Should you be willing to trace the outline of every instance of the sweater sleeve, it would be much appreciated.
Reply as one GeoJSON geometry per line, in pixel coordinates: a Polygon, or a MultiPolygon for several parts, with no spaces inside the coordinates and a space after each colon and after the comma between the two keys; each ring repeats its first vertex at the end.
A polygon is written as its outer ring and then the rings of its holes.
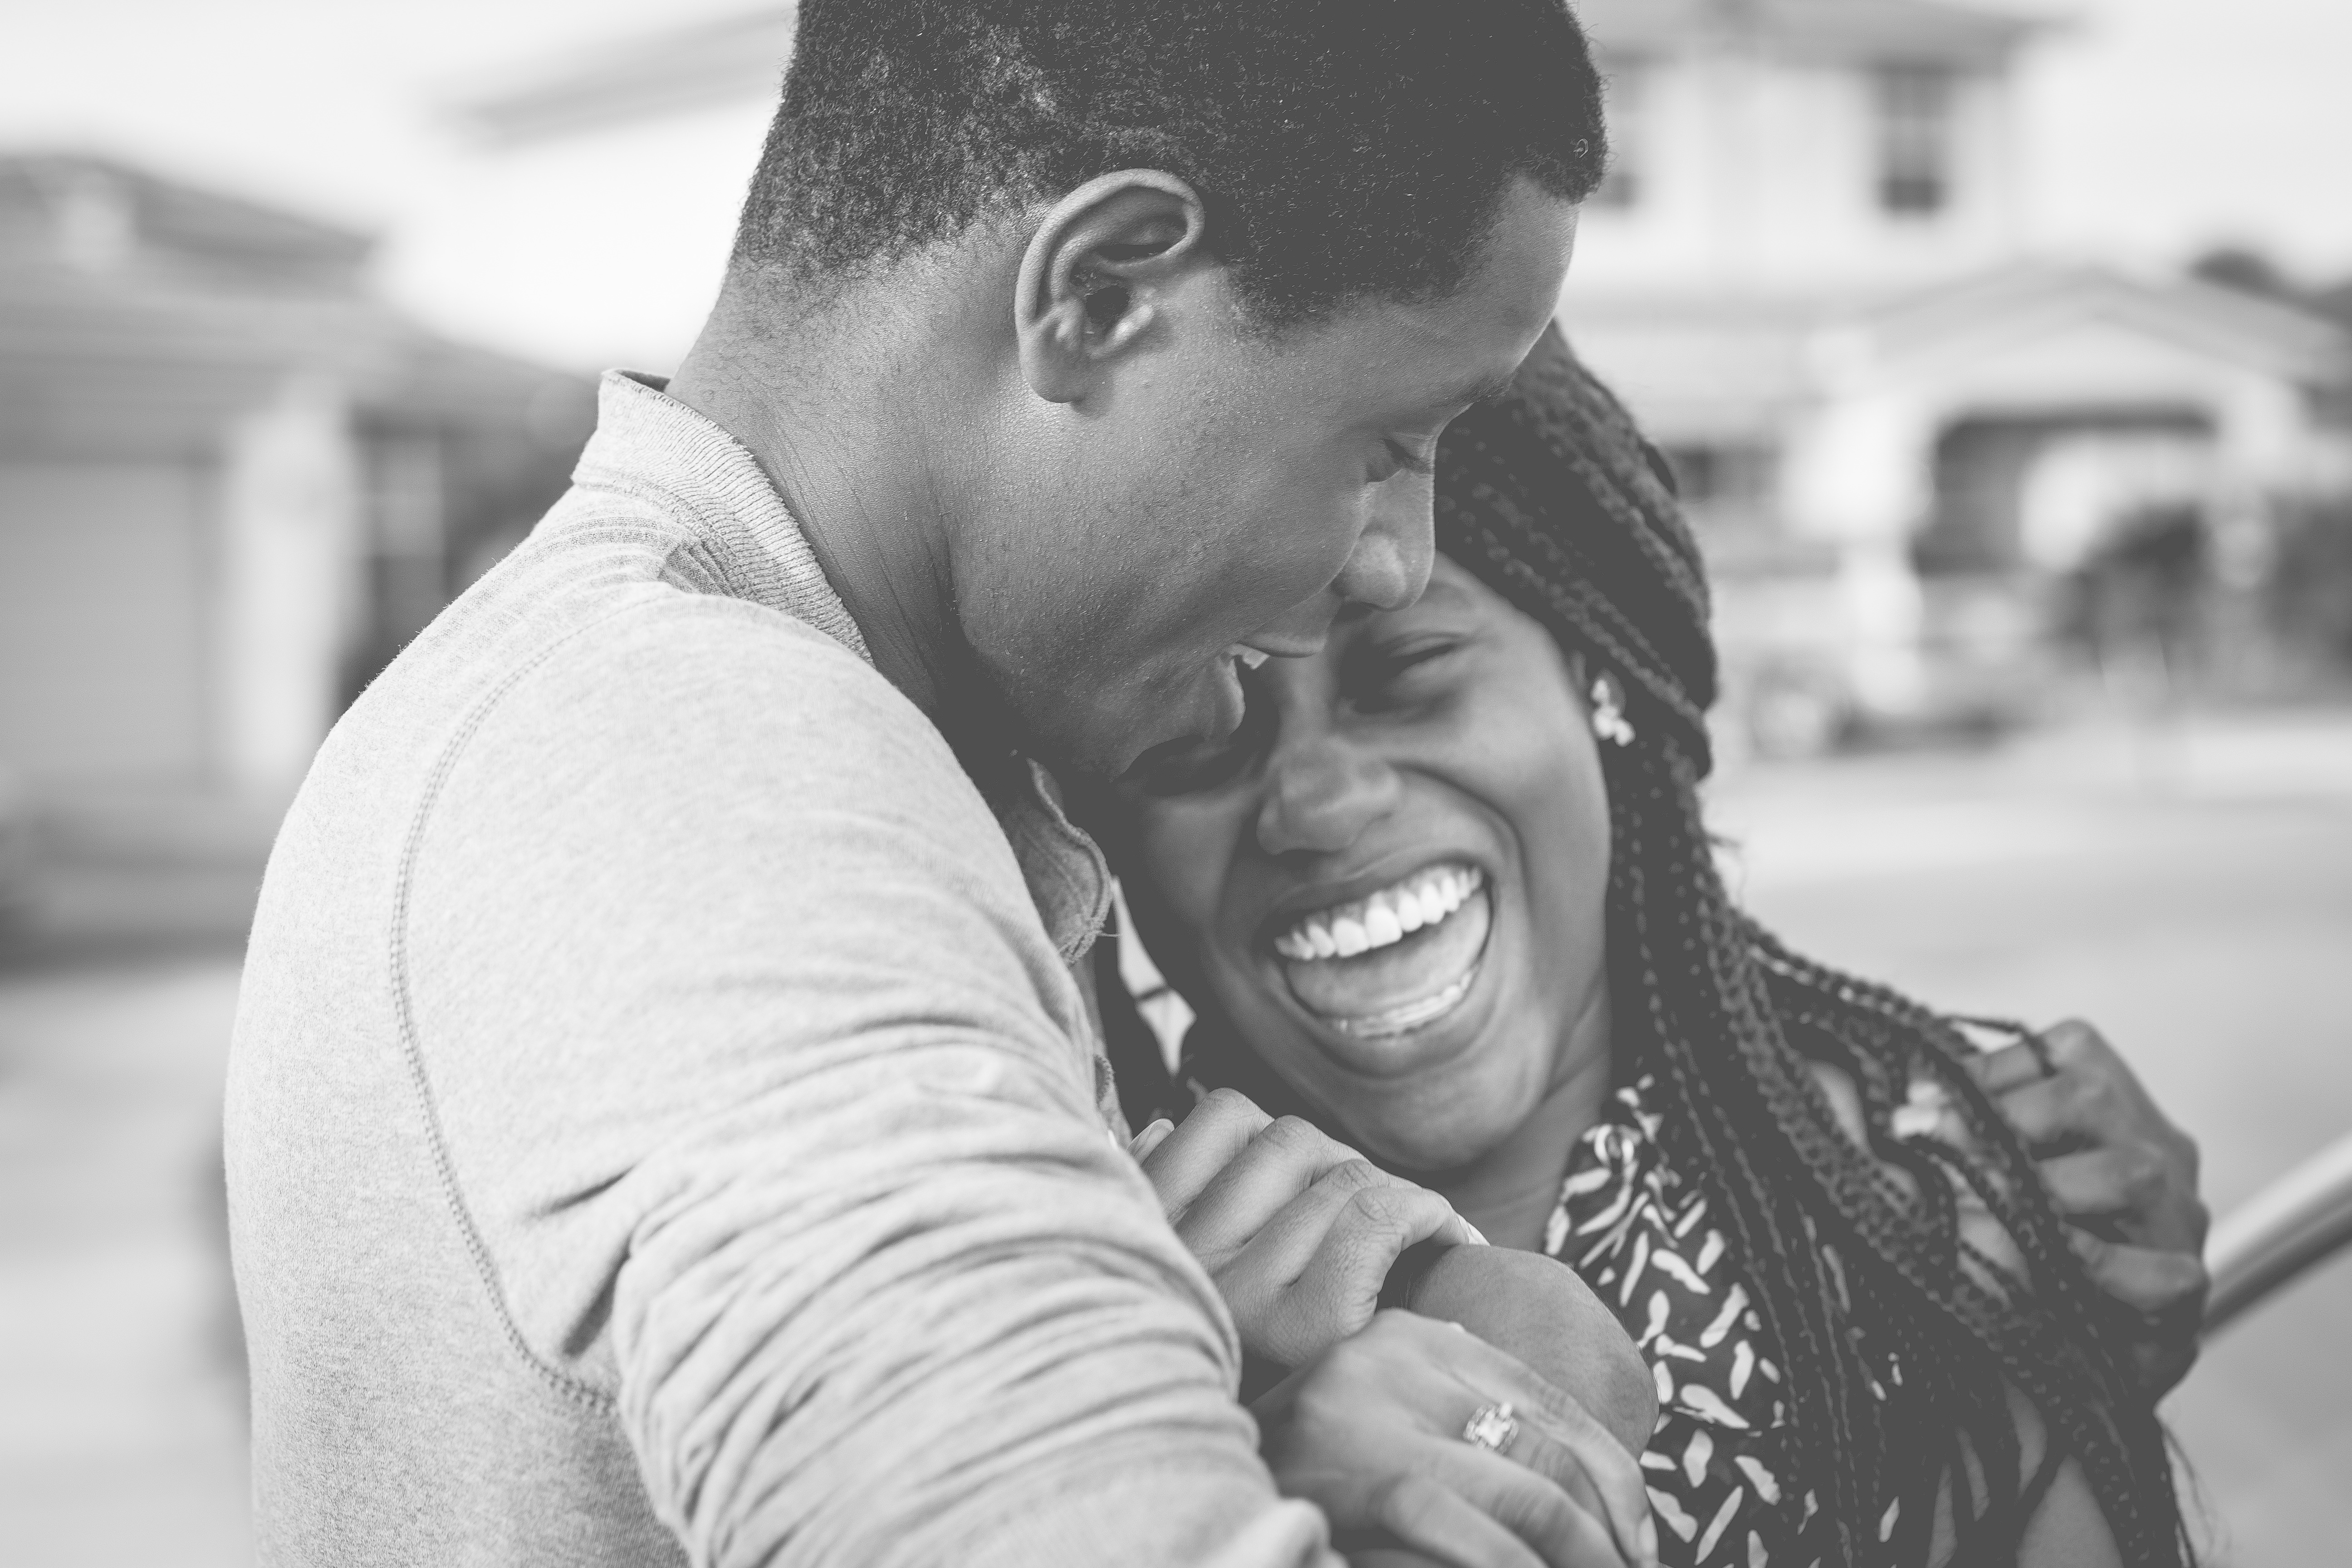
{"type": "Polygon", "coordinates": [[[636,1453],[650,1502],[698,1565],[1195,1562],[1274,1504],[1247,1417],[1233,1398],[1238,1350],[1225,1310],[1095,1110],[1080,997],[1045,936],[1001,832],[932,728],[871,669],[813,631],[730,601],[678,599],[631,613],[541,662],[477,714],[418,817],[394,965],[449,1168],[518,1345],[560,1389],[612,1408],[636,1453]]]}

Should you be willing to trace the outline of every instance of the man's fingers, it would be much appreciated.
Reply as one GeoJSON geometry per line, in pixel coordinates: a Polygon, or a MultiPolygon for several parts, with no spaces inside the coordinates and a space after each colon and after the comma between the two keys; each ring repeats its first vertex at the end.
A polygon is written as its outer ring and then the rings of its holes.
{"type": "Polygon", "coordinates": [[[1155,1120],[1135,1134],[1130,1143],[1129,1155],[1140,1164],[1147,1160],[1174,1131],[1174,1122],[1168,1118],[1162,1117],[1155,1120]]]}
{"type": "Polygon", "coordinates": [[[1266,1323],[1274,1341],[1263,1352],[1284,1364],[1298,1365],[1370,1321],[1386,1276],[1405,1249],[1426,1239],[1464,1245],[1475,1235],[1439,1194],[1388,1177],[1360,1160],[1329,1170],[1265,1226],[1217,1276],[1238,1316],[1255,1315],[1266,1323]],[[1245,1313],[1243,1300],[1265,1311],[1245,1313]]]}
{"type": "Polygon", "coordinates": [[[1174,1219],[1177,1231],[1190,1250],[1215,1268],[1224,1257],[1246,1245],[1295,1200],[1332,1170],[1351,1163],[1363,1166],[1381,1183],[1407,1185],[1369,1165],[1360,1156],[1299,1117],[1283,1117],[1262,1127],[1174,1219]]]}
{"type": "Polygon", "coordinates": [[[1171,1221],[1177,1218],[1273,1119],[1239,1092],[1221,1088],[1209,1095],[1140,1162],[1171,1221]]]}

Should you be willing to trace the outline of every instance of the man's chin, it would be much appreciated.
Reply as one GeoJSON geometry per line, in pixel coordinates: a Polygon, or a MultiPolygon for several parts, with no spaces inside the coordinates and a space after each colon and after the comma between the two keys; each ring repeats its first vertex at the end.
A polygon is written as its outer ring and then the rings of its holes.
{"type": "Polygon", "coordinates": [[[1023,753],[1045,766],[1057,779],[1067,784],[1106,788],[1117,781],[1150,745],[1153,737],[1140,731],[1129,712],[1105,710],[1090,697],[1087,700],[1030,706],[1032,710],[1011,715],[1017,731],[1012,742],[1023,753]]]}
{"type": "Polygon", "coordinates": [[[1160,683],[1108,682],[1056,697],[1033,689],[1012,694],[1007,721],[1016,731],[1012,742],[1066,783],[1107,787],[1118,782],[1141,759],[1164,745],[1224,739],[1240,726],[1244,707],[1243,689],[1229,664],[1215,666],[1172,696],[1160,683]]]}

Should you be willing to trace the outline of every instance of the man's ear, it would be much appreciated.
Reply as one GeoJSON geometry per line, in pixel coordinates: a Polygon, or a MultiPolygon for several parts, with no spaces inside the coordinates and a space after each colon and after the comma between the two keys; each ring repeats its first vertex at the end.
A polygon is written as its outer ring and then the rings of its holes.
{"type": "Polygon", "coordinates": [[[1097,176],[1068,193],[1052,208],[1027,243],[1019,274],[1014,320],[1024,376],[1035,395],[1053,403],[1074,403],[1090,393],[1111,363],[1133,349],[1161,314],[1173,287],[1213,261],[1205,247],[1205,208],[1189,183],[1157,170],[1131,170],[1097,176]]]}

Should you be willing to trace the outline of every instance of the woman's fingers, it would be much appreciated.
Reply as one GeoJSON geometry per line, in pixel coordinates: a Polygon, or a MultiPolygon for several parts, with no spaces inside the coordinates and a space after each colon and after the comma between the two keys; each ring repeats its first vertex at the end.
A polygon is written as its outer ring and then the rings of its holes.
{"type": "Polygon", "coordinates": [[[2134,1142],[2056,1156],[2040,1163],[2038,1168],[2059,1212],[2070,1219],[2104,1225],[2122,1242],[2195,1255],[2200,1251],[2208,1222],[2206,1211],[2195,1195],[2192,1179],[2166,1151],[2134,1142]]]}
{"type": "Polygon", "coordinates": [[[1432,1474],[1539,1553],[1547,1563],[1558,1564],[1617,1564],[1641,1561],[1637,1555],[1622,1552],[1603,1519],[1577,1503],[1567,1489],[1547,1477],[1507,1459],[1462,1443],[1441,1447],[1432,1474]]]}
{"type": "Polygon", "coordinates": [[[2132,1127],[2137,1120],[2109,1083],[2070,1072],[2022,1084],[1998,1097],[1997,1105],[2030,1152],[2039,1156],[2105,1143],[2132,1127]]]}
{"type": "Polygon", "coordinates": [[[1199,1568],[1337,1568],[1340,1561],[1329,1547],[1326,1520],[1311,1502],[1285,1500],[1266,1509],[1202,1563],[1199,1568]]]}
{"type": "MultiPolygon", "coordinates": [[[[1567,1568],[1564,1560],[1549,1559],[1478,1507],[1429,1476],[1410,1472],[1392,1476],[1337,1478],[1322,1486],[1308,1485],[1304,1489],[1322,1501],[1337,1524],[1337,1533],[1343,1547],[1370,1542],[1394,1542],[1404,1550],[1393,1552],[1377,1547],[1360,1554],[1350,1551],[1350,1561],[1394,1563],[1428,1562],[1461,1568],[1567,1568]]],[[[1286,1484],[1300,1485],[1296,1478],[1286,1478],[1286,1484]]]]}
{"type": "Polygon", "coordinates": [[[2115,1301],[2139,1316],[2142,1324],[2129,1336],[2132,1359],[2151,1398],[2159,1398],[2180,1382],[2196,1360],[2199,1331],[2210,1289],[2210,1279],[2196,1254],[2112,1243],[2070,1226],[2070,1238],[2094,1282],[2115,1301]]]}
{"type": "Polygon", "coordinates": [[[1997,1100],[2012,1090],[2051,1076],[2043,1068],[2042,1055],[2023,1041],[1965,1059],[1964,1068],[1990,1097],[1997,1100]]]}
{"type": "Polygon", "coordinates": [[[1509,1442],[1499,1450],[1502,1457],[1559,1485],[1573,1503],[1591,1516],[1608,1521],[1622,1552],[1638,1560],[1638,1538],[1628,1541],[1576,1451],[1530,1418],[1522,1417],[1516,1405],[1513,1413],[1520,1421],[1509,1442]]]}
{"type": "MultiPolygon", "coordinates": [[[[1480,1405],[1508,1403],[1520,1427],[1504,1455],[1569,1496],[1581,1495],[1629,1563],[1655,1561],[1656,1541],[1646,1489],[1636,1459],[1581,1404],[1510,1354],[1458,1328],[1404,1312],[1381,1313],[1384,1321],[1393,1317],[1428,1345],[1427,1357],[1450,1366],[1460,1384],[1463,1401],[1458,1420],[1445,1435],[1457,1436],[1480,1405]]],[[[1477,1457],[1481,1452],[1463,1443],[1462,1452],[1477,1457]]]]}
{"type": "Polygon", "coordinates": [[[2095,1282],[2111,1298],[2137,1311],[2151,1315],[2186,1315],[2192,1301],[2201,1316],[2201,1304],[2210,1288],[2210,1278],[2201,1261],[2192,1253],[2112,1242],[2074,1227],[2069,1227],[2069,1240],[2095,1282]]]}
{"type": "Polygon", "coordinates": [[[1330,1486],[1302,1489],[1323,1504],[1343,1542],[1354,1532],[1376,1532],[1434,1561],[1469,1568],[1614,1568],[1626,1563],[1601,1523],[1545,1479],[1482,1450],[1433,1441],[1423,1462],[1408,1471],[1374,1479],[1336,1479],[1330,1486]]]}
{"type": "Polygon", "coordinates": [[[1507,1352],[1469,1334],[1473,1357],[1464,1372],[1468,1385],[1488,1401],[1511,1403],[1515,1413],[1574,1457],[1580,1469],[1600,1489],[1609,1515],[1632,1533],[1650,1517],[1647,1492],[1636,1459],[1580,1402],[1507,1352]]]}
{"type": "Polygon", "coordinates": [[[1590,1412],[1531,1372],[1526,1373],[1533,1403],[1513,1406],[1523,1425],[1505,1454],[1559,1483],[1582,1508],[1604,1521],[1622,1556],[1635,1563],[1656,1562],[1658,1537],[1638,1462],[1590,1412]]]}
{"type": "Polygon", "coordinates": [[[2129,1146],[2096,1148],[2053,1157],[2039,1163],[2038,1169],[2059,1213],[2071,1218],[2106,1219],[2139,1213],[2162,1197],[2167,1181],[2160,1161],[2145,1150],[2129,1146]]]}

